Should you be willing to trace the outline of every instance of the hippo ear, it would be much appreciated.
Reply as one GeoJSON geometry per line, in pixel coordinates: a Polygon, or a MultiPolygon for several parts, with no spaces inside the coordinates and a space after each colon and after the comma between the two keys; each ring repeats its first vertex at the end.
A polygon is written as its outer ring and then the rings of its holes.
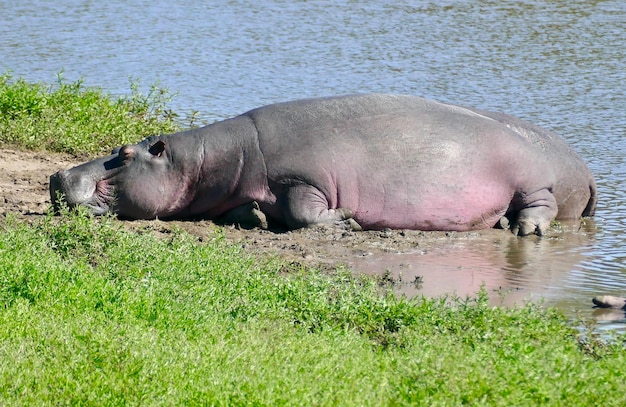
{"type": "Polygon", "coordinates": [[[149,147],[149,151],[153,156],[160,157],[165,149],[165,143],[161,140],[160,140],[156,142],[156,143],[149,147]]]}

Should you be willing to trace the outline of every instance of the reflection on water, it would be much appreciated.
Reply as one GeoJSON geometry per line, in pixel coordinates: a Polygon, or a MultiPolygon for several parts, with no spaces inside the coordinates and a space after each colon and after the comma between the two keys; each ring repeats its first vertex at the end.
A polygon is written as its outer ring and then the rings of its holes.
{"type": "MultiPolygon", "coordinates": [[[[402,280],[397,291],[410,297],[420,294],[435,296],[454,293],[462,297],[474,295],[483,283],[490,292],[497,291],[504,296],[491,296],[495,302],[510,305],[530,299],[544,298],[549,301],[559,301],[563,296],[561,290],[566,289],[573,270],[586,258],[585,253],[594,243],[594,233],[583,229],[575,231],[555,232],[545,237],[531,236],[520,239],[507,231],[492,230],[468,234],[455,234],[453,238],[422,244],[417,251],[409,253],[391,253],[354,259],[351,264],[354,268],[378,274],[383,270],[389,270],[396,281],[402,280]],[[421,283],[415,285],[416,277],[421,283]]],[[[578,305],[587,306],[590,298],[578,305]]]]}
{"type": "Polygon", "coordinates": [[[603,322],[602,328],[624,331],[626,319],[625,311],[592,309],[591,298],[598,292],[604,292],[611,289],[624,292],[622,279],[613,280],[610,273],[590,273],[584,270],[588,264],[593,264],[591,258],[596,240],[596,229],[593,221],[586,220],[582,226],[570,224],[543,237],[534,236],[519,238],[506,231],[492,230],[466,234],[456,234],[452,238],[426,243],[410,253],[385,253],[368,256],[355,257],[347,262],[353,269],[370,274],[383,275],[393,282],[393,292],[410,297],[418,295],[437,296],[458,296],[462,298],[473,296],[483,285],[487,290],[493,305],[516,306],[531,300],[540,300],[547,305],[559,307],[571,318],[593,318],[603,322]]]}
{"type": "Polygon", "coordinates": [[[128,93],[128,77],[140,78],[144,89],[157,80],[178,95],[172,106],[182,114],[196,109],[207,122],[228,117],[267,103],[304,97],[361,92],[406,93],[511,113],[561,133],[588,162],[597,179],[600,199],[594,226],[576,233],[568,232],[548,238],[517,239],[501,234],[430,248],[425,252],[362,259],[366,270],[390,268],[406,280],[417,274],[426,276],[421,293],[435,295],[453,290],[462,295],[476,290],[484,279],[489,288],[510,291],[504,301],[542,297],[572,314],[579,309],[590,315],[590,298],[597,294],[626,295],[625,253],[626,157],[626,69],[626,2],[619,0],[594,1],[494,0],[389,2],[385,1],[314,2],[269,0],[196,2],[187,0],[65,1],[25,0],[18,2],[3,2],[0,29],[0,71],[9,70],[32,81],[53,82],[61,69],[69,81],[83,77],[87,86],[98,86],[115,94],[128,93]]]}

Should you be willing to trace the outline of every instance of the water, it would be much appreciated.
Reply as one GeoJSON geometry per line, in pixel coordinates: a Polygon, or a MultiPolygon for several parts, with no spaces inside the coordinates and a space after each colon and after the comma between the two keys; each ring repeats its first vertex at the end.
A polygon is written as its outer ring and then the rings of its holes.
{"type": "MultiPolygon", "coordinates": [[[[306,97],[351,93],[380,92],[416,94],[440,100],[511,113],[562,134],[590,166],[598,182],[600,201],[594,221],[579,232],[568,232],[554,239],[511,239],[500,234],[462,242],[426,253],[412,253],[405,259],[391,255],[365,261],[360,267],[369,270],[403,267],[425,276],[422,292],[430,295],[445,292],[448,286],[462,293],[485,281],[522,293],[522,297],[540,296],[573,315],[580,309],[584,317],[592,314],[589,299],[599,293],[626,295],[624,239],[626,124],[626,55],[626,4],[620,0],[559,2],[534,0],[410,1],[394,4],[384,1],[246,1],[224,0],[207,3],[189,0],[65,1],[24,0],[19,2],[0,1],[0,68],[31,81],[54,82],[60,71],[68,82],[82,78],[87,86],[97,86],[117,96],[130,93],[129,78],[140,80],[144,93],[156,82],[177,94],[171,107],[182,115],[195,111],[205,123],[225,118],[264,104],[306,97]]],[[[620,329],[626,326],[623,313],[619,313],[607,327],[620,329]]]]}

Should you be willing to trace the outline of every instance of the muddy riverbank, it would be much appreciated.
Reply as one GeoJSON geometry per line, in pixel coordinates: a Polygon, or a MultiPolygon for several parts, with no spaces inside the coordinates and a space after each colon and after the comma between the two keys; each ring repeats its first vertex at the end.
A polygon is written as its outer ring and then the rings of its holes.
{"type": "MultiPolygon", "coordinates": [[[[334,227],[320,227],[280,233],[259,229],[246,230],[235,226],[223,226],[224,234],[228,241],[240,244],[251,254],[271,254],[324,269],[346,266],[358,273],[374,274],[400,294],[438,296],[450,294],[463,296],[472,295],[484,284],[490,292],[494,304],[511,304],[544,298],[567,302],[564,308],[583,309],[590,313],[590,298],[596,293],[567,297],[567,290],[563,289],[576,265],[583,261],[585,249],[593,241],[595,228],[592,221],[588,220],[582,224],[563,225],[553,229],[548,236],[519,238],[506,231],[494,230],[464,233],[411,231],[399,230],[357,232],[334,227]]],[[[48,177],[55,171],[78,164],[83,160],[67,155],[2,149],[0,153],[0,187],[2,191],[0,214],[13,213],[23,219],[37,219],[49,209],[48,177]]],[[[174,228],[181,228],[200,238],[210,236],[219,226],[210,221],[183,221],[167,222],[157,221],[126,221],[129,228],[154,230],[158,233],[165,233],[174,228]]]]}

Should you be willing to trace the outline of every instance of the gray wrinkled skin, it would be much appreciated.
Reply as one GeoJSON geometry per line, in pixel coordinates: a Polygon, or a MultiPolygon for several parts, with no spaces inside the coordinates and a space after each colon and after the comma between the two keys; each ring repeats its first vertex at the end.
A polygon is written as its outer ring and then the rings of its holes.
{"type": "Polygon", "coordinates": [[[60,195],[69,206],[82,205],[99,214],[113,211],[123,217],[136,219],[201,217],[212,219],[225,216],[229,223],[248,218],[257,227],[273,221],[292,229],[323,223],[349,222],[356,229],[476,230],[498,225],[508,227],[517,235],[544,234],[554,219],[575,219],[593,214],[596,202],[596,188],[593,176],[585,164],[560,136],[511,116],[440,103],[416,97],[375,94],[312,99],[269,105],[205,127],[169,135],[151,137],[137,144],[122,146],[110,155],[52,175],[50,181],[51,196],[56,206],[60,195]]]}

